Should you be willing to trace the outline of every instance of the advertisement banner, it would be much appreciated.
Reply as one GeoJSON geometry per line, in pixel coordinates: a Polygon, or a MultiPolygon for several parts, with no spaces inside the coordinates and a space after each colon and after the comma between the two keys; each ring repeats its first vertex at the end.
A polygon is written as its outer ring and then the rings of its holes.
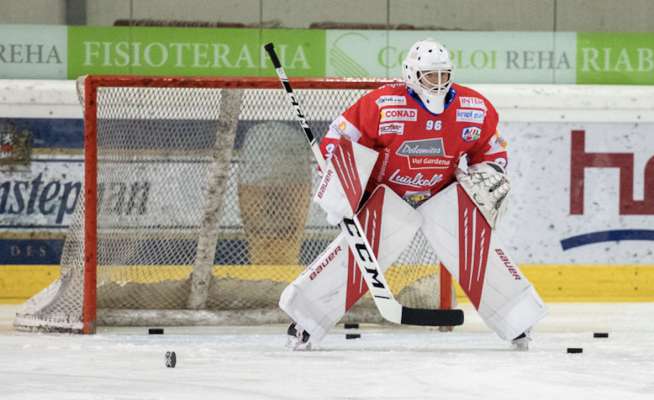
{"type": "Polygon", "coordinates": [[[577,44],[577,54],[578,66],[576,83],[609,84],[654,84],[654,33],[578,33],[577,44]]]}
{"type": "Polygon", "coordinates": [[[431,37],[445,45],[450,51],[454,67],[455,79],[462,83],[574,83],[576,71],[576,33],[520,32],[400,31],[363,31],[329,30],[326,35],[327,47],[326,59],[328,76],[365,76],[397,78],[401,76],[401,66],[407,51],[414,42],[431,37]]]}
{"type": "Polygon", "coordinates": [[[569,84],[654,84],[654,33],[577,32],[501,32],[346,30],[285,29],[57,26],[49,25],[0,25],[0,78],[74,79],[83,74],[132,74],[156,76],[275,76],[262,45],[273,41],[289,76],[320,77],[378,77],[399,78],[402,62],[408,49],[415,41],[432,37],[442,43],[450,50],[456,80],[462,83],[569,84]]]}
{"type": "Polygon", "coordinates": [[[509,210],[499,230],[520,263],[577,264],[654,264],[654,254],[651,243],[654,239],[654,143],[651,139],[654,123],[534,123],[510,122],[501,125],[502,134],[508,139],[510,155],[508,170],[512,185],[509,210]]]}
{"type": "Polygon", "coordinates": [[[235,29],[124,27],[96,27],[70,26],[68,36],[69,57],[68,76],[71,80],[83,74],[121,74],[185,76],[271,76],[275,74],[262,45],[273,40],[281,60],[290,76],[320,77],[325,75],[324,60],[324,30],[265,29],[235,29]]]}
{"type": "Polygon", "coordinates": [[[70,221],[71,216],[79,200],[82,186],[83,160],[57,156],[59,157],[33,159],[30,163],[29,168],[16,168],[8,174],[5,170],[0,172],[0,214],[2,218],[0,224],[0,230],[7,231],[25,229],[37,229],[60,230],[64,229],[70,221]]]}
{"type": "Polygon", "coordinates": [[[67,26],[11,25],[0,25],[0,79],[25,79],[29,78],[50,79],[67,79],[67,26]]]}

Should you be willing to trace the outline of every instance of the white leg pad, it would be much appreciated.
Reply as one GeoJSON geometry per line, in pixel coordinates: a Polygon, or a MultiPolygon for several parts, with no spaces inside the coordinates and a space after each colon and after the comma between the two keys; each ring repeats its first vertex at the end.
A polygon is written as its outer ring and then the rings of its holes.
{"type": "MultiPolygon", "coordinates": [[[[284,311],[298,324],[311,334],[311,343],[316,344],[322,340],[328,331],[341,320],[346,311],[368,291],[365,282],[349,251],[345,236],[342,232],[313,263],[284,290],[279,301],[280,308],[284,311]]],[[[386,186],[380,184],[357,215],[379,262],[381,271],[385,271],[411,242],[422,222],[422,216],[401,198],[386,186]]]]}
{"type": "Polygon", "coordinates": [[[283,291],[279,301],[280,308],[288,314],[290,318],[311,334],[311,341],[315,344],[319,343],[333,326],[337,324],[345,312],[345,304],[347,280],[347,242],[342,232],[313,263],[288,286],[283,291]]]}
{"type": "Polygon", "coordinates": [[[546,315],[545,306],[531,284],[509,257],[505,247],[493,233],[489,225],[461,188],[455,183],[421,205],[417,210],[422,214],[424,222],[421,228],[425,236],[448,270],[457,281],[478,311],[484,322],[503,339],[511,340],[533,326],[546,315]]]}

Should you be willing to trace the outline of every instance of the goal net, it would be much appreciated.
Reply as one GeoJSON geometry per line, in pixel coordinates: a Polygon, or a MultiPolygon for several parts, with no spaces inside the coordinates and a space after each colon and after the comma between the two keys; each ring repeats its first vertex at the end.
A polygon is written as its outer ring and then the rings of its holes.
{"type": "MultiPolygon", "coordinates": [[[[312,191],[319,179],[312,155],[276,78],[175,78],[90,76],[78,83],[84,106],[85,132],[84,195],[77,203],[63,249],[59,279],[29,300],[15,318],[15,327],[20,330],[62,331],[92,333],[97,325],[259,324],[288,321],[276,305],[282,290],[339,234],[337,228],[326,225],[323,213],[311,201],[312,191]]],[[[397,299],[405,306],[424,308],[449,307],[451,292],[449,276],[441,281],[436,256],[419,232],[411,245],[385,275],[397,299]]],[[[384,82],[378,81],[296,79],[292,82],[314,132],[322,137],[331,121],[364,94],[384,82]]],[[[349,312],[359,322],[381,320],[368,295],[349,312]]]]}

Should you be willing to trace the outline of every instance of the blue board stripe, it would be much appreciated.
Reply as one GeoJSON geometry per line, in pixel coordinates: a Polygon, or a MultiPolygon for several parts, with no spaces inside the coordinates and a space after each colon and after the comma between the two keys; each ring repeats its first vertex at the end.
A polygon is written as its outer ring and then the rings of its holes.
{"type": "Polygon", "coordinates": [[[561,240],[561,246],[564,251],[573,248],[595,243],[616,241],[616,242],[628,240],[654,240],[654,230],[623,229],[621,230],[612,230],[593,232],[580,235],[574,236],[561,240]]]}

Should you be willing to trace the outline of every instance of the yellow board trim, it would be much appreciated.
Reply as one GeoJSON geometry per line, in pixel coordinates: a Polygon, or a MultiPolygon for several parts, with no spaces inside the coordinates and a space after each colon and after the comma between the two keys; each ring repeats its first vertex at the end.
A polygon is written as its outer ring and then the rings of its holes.
{"type": "Polygon", "coordinates": [[[522,264],[521,270],[534,285],[545,301],[560,302],[647,302],[654,301],[654,265],[641,264],[605,265],[590,264],[556,265],[522,264]]]}
{"type": "MultiPolygon", "coordinates": [[[[554,302],[645,302],[654,301],[654,265],[633,264],[619,265],[593,265],[523,264],[521,269],[534,285],[545,301],[554,302]]],[[[0,267],[0,303],[21,303],[48,285],[59,277],[59,267],[48,265],[14,265],[0,267]]],[[[302,267],[295,265],[216,265],[212,272],[215,277],[249,280],[271,280],[281,282],[290,282],[302,271],[302,267]]],[[[397,290],[434,271],[434,266],[421,266],[409,278],[398,271],[387,271],[387,277],[393,289],[397,290]]],[[[151,278],[141,272],[142,267],[119,267],[113,269],[111,279],[116,280],[151,282],[151,278]]],[[[158,281],[186,279],[191,270],[191,266],[158,266],[158,281]]],[[[467,301],[461,289],[456,284],[457,298],[461,303],[467,301]]]]}

